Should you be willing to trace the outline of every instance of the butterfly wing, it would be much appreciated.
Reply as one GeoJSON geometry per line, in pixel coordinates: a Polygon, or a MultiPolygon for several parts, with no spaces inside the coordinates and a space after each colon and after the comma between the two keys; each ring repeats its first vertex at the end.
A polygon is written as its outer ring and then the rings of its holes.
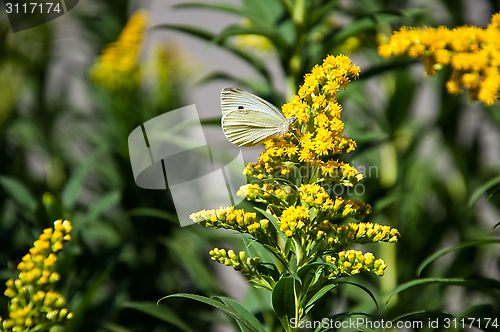
{"type": "Polygon", "coordinates": [[[233,111],[237,109],[250,110],[255,110],[262,111],[274,116],[280,117],[284,122],[286,118],[280,110],[275,106],[269,102],[259,97],[247,92],[237,88],[224,88],[221,93],[221,98],[222,112],[223,116],[229,112],[233,111]]]}
{"type": "Polygon", "coordinates": [[[279,136],[283,134],[284,128],[287,124],[286,121],[277,116],[268,113],[264,111],[254,110],[236,109],[225,114],[222,119],[222,127],[225,135],[231,143],[240,146],[248,147],[257,145],[271,138],[279,136]]]}
{"type": "Polygon", "coordinates": [[[239,146],[252,146],[257,145],[273,137],[281,135],[288,130],[288,126],[287,119],[280,110],[266,100],[237,88],[226,88],[221,91],[222,119],[222,127],[225,135],[230,142],[239,146]]]}

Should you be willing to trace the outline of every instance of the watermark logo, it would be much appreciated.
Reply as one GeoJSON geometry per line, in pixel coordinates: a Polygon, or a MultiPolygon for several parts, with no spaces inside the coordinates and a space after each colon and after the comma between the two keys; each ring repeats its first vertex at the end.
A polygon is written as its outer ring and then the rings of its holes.
{"type": "Polygon", "coordinates": [[[224,155],[222,150],[215,154],[207,144],[195,104],[191,105],[162,114],[146,122],[132,131],[128,138],[129,151],[133,174],[136,184],[141,188],[159,190],[169,188],[181,226],[186,226],[193,223],[189,218],[189,214],[205,209],[216,209],[222,206],[236,205],[243,199],[233,194],[242,186],[247,183],[246,176],[241,173],[245,166],[241,150],[235,159],[224,155]]]}
{"type": "Polygon", "coordinates": [[[24,30],[46,23],[59,17],[65,14],[75,7],[78,4],[79,0],[4,0],[4,9],[8,16],[12,31],[17,32],[24,30]]]}

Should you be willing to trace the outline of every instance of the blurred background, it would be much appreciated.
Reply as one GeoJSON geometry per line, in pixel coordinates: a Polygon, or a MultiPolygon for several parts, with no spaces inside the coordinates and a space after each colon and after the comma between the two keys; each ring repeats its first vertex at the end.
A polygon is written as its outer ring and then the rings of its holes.
{"type": "MultiPolygon", "coordinates": [[[[222,1],[219,7],[185,5],[190,1],[161,1],[85,0],[57,20],[13,34],[2,3],[0,19],[0,280],[16,277],[17,264],[44,228],[61,218],[71,220],[74,226],[73,239],[61,253],[58,268],[62,276],[58,286],[75,315],[69,326],[57,328],[62,331],[238,331],[231,319],[205,305],[184,299],[169,299],[156,306],[156,302],[165,295],[180,292],[233,297],[268,325],[268,331],[279,331],[279,322],[273,316],[268,292],[250,288],[240,274],[209,260],[208,250],[217,245],[244,250],[240,236],[195,225],[180,228],[169,190],[145,190],[135,184],[129,160],[127,141],[129,133],[147,120],[180,107],[195,104],[204,124],[204,132],[212,149],[227,145],[220,126],[220,89],[229,86],[241,87],[280,106],[298,90],[302,76],[329,54],[347,54],[361,69],[361,78],[339,94],[347,134],[359,143],[356,152],[340,157],[366,174],[364,200],[375,208],[368,221],[397,227],[403,237],[397,245],[375,244],[366,248],[384,259],[388,266],[385,277],[360,276],[355,278],[373,292],[381,304],[398,285],[416,278],[417,267],[425,258],[442,248],[471,240],[499,237],[499,229],[491,231],[500,220],[500,195],[493,195],[500,187],[492,185],[474,202],[474,193],[500,174],[500,107],[471,103],[466,95],[452,96],[446,92],[447,69],[431,77],[423,76],[424,66],[419,62],[406,60],[386,60],[377,55],[377,46],[401,26],[475,25],[486,29],[492,14],[500,11],[500,1],[489,0],[392,1],[388,0],[328,1],[313,0],[307,5],[324,8],[317,20],[303,31],[294,32],[282,4],[287,1],[222,1]],[[266,24],[274,26],[284,45],[301,45],[298,68],[290,66],[292,55],[258,33],[266,24]],[[238,36],[238,26],[248,31],[238,36]]],[[[486,317],[500,317],[498,289],[491,292],[456,286],[429,285],[411,288],[378,308],[364,292],[342,287],[324,298],[311,317],[322,318],[342,311],[363,312],[385,320],[419,310],[440,310],[486,317]]],[[[490,244],[466,248],[439,259],[423,271],[422,277],[481,277],[500,280],[500,244],[490,244]]],[[[263,147],[242,148],[246,163],[256,160],[263,147]]],[[[7,314],[7,297],[0,297],[0,316],[7,314]]]]}

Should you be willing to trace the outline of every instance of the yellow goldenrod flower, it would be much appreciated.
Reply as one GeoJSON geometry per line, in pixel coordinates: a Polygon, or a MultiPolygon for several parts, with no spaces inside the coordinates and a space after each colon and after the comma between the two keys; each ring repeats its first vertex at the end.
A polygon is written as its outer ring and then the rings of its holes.
{"type": "Polygon", "coordinates": [[[4,294],[10,298],[9,313],[9,319],[4,320],[0,319],[2,331],[9,331],[48,330],[53,326],[62,324],[72,317],[72,313],[63,308],[65,301],[61,294],[53,291],[53,284],[60,279],[60,274],[54,271],[54,267],[57,260],[56,252],[64,248],[64,244],[72,229],[70,221],[56,220],[54,224],[54,229],[50,228],[44,230],[39,239],[34,242],[34,247],[29,250],[29,254],[25,255],[17,266],[20,272],[17,280],[9,279],[6,283],[7,288],[4,294]]]}
{"type": "Polygon", "coordinates": [[[329,247],[344,247],[352,243],[362,243],[385,242],[393,243],[397,242],[400,237],[400,234],[398,230],[389,226],[385,226],[377,224],[361,222],[363,223],[350,223],[347,225],[342,225],[332,224],[330,229],[333,235],[328,241],[329,247]]]}
{"type": "Polygon", "coordinates": [[[117,41],[108,45],[91,69],[90,74],[91,79],[98,84],[111,90],[119,90],[138,86],[140,78],[140,67],[137,62],[141,42],[143,38],[143,31],[148,19],[148,12],[141,10],[135,13],[129,20],[123,30],[120,34],[117,41]]]}
{"type": "Polygon", "coordinates": [[[379,54],[386,58],[406,55],[415,58],[422,58],[426,67],[426,74],[433,75],[444,67],[449,65],[453,70],[451,77],[446,84],[448,92],[452,94],[457,94],[463,92],[463,86],[467,89],[470,100],[478,100],[483,101],[485,105],[491,105],[499,98],[500,84],[500,74],[499,70],[500,64],[500,12],[492,16],[491,24],[488,25],[487,29],[471,26],[458,27],[451,30],[442,26],[435,28],[412,28],[404,27],[393,33],[388,43],[379,46],[379,54]]]}

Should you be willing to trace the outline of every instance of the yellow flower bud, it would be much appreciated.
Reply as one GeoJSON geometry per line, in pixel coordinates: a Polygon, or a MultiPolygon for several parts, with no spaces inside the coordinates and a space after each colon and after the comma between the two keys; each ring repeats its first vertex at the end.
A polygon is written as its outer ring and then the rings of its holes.
{"type": "Polygon", "coordinates": [[[4,291],[4,295],[10,298],[11,298],[17,295],[17,292],[12,288],[8,288],[4,291]]]}
{"type": "Polygon", "coordinates": [[[64,227],[62,223],[62,219],[60,219],[55,221],[54,222],[54,229],[59,231],[63,231],[64,229],[64,227]]]}
{"type": "Polygon", "coordinates": [[[62,320],[67,317],[68,313],[68,310],[65,308],[64,308],[60,310],[59,315],[59,320],[62,320]]]}
{"type": "Polygon", "coordinates": [[[2,327],[5,329],[9,329],[13,327],[14,325],[14,323],[12,319],[7,319],[2,322],[2,327]]]}
{"type": "Polygon", "coordinates": [[[52,245],[52,250],[55,252],[57,252],[65,247],[63,245],[61,242],[58,241],[56,242],[52,245]]]}
{"type": "Polygon", "coordinates": [[[19,279],[16,279],[14,282],[15,287],[18,289],[19,289],[23,286],[23,282],[19,279]]]}
{"type": "Polygon", "coordinates": [[[52,236],[52,239],[57,240],[59,240],[63,235],[63,233],[61,231],[57,230],[56,230],[52,236]]]}

